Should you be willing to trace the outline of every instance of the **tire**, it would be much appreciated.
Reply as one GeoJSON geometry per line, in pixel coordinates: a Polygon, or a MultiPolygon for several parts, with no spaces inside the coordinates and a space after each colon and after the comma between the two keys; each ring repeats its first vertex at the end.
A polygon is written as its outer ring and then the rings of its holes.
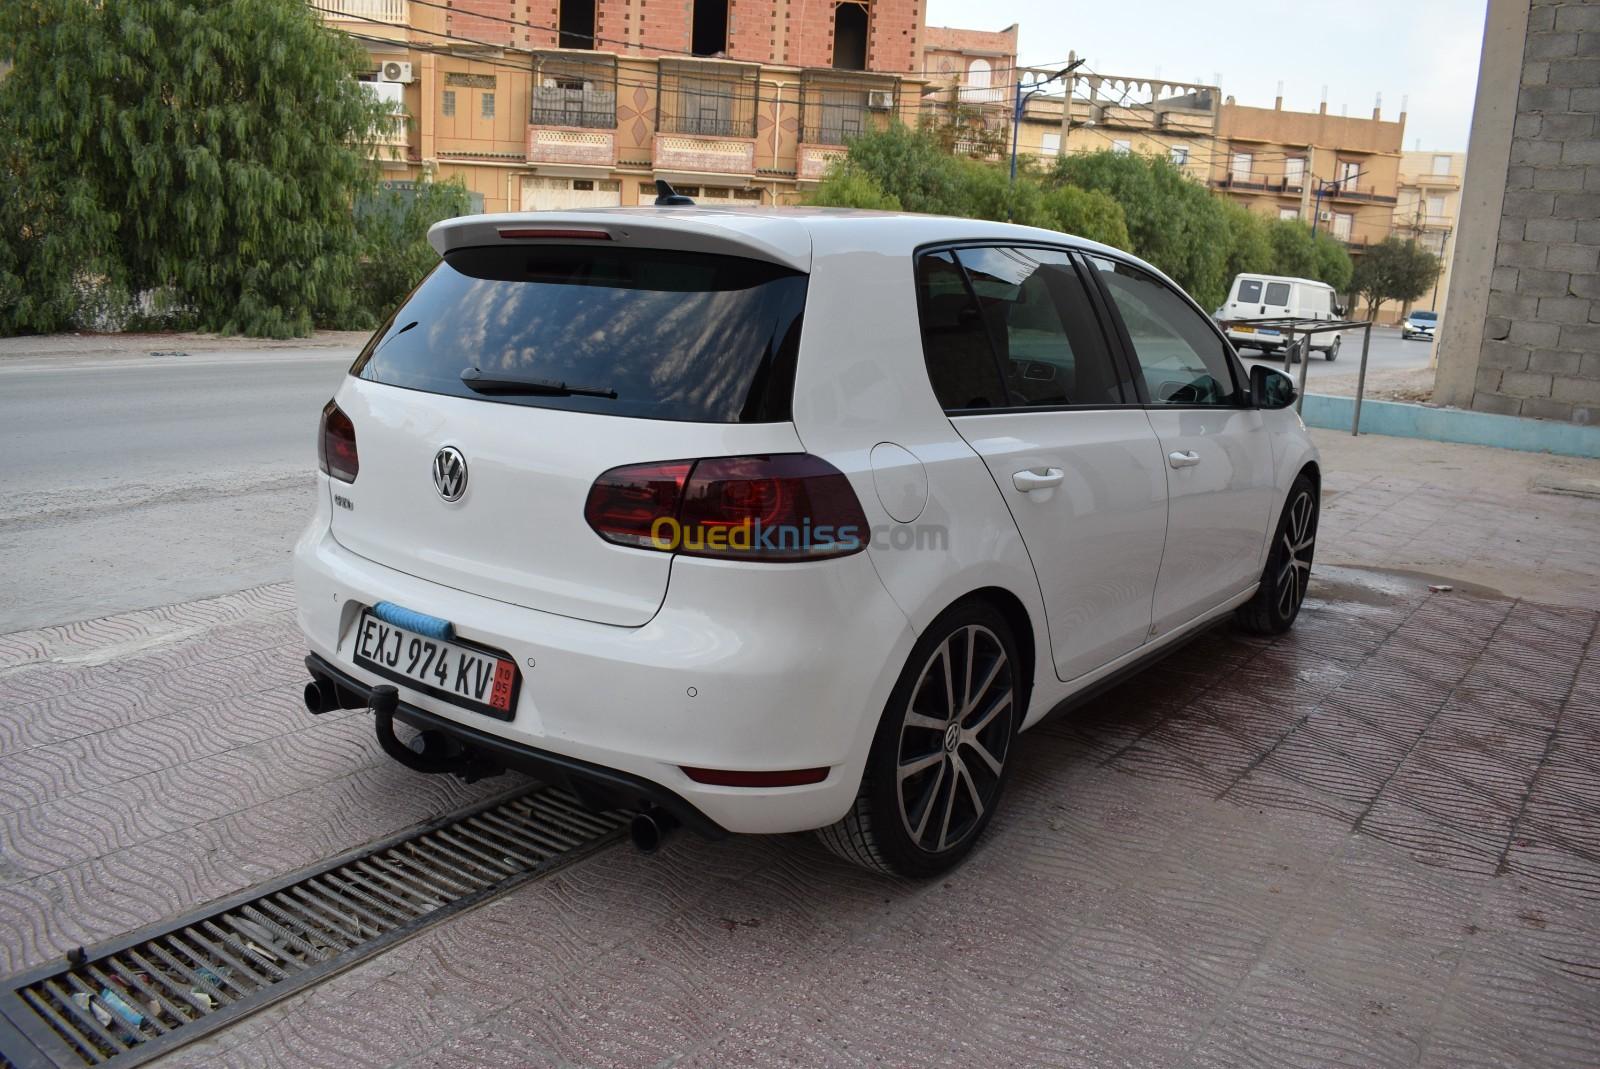
{"type": "Polygon", "coordinates": [[[994,813],[1009,774],[1009,757],[1026,704],[1027,684],[1011,628],[999,611],[981,600],[954,605],[933,622],[915,644],[891,694],[874,737],[857,798],[845,818],[816,832],[829,851],[865,867],[904,877],[928,878],[953,868],[971,850],[994,813]]]}
{"type": "Polygon", "coordinates": [[[1256,596],[1236,610],[1236,621],[1244,630],[1261,635],[1279,635],[1288,631],[1293,624],[1303,603],[1310,574],[1320,508],[1317,486],[1303,473],[1291,485],[1256,596]]]}
{"type": "Polygon", "coordinates": [[[1331,362],[1337,359],[1342,340],[1339,336],[1336,336],[1331,346],[1324,351],[1325,360],[1331,362]]]}

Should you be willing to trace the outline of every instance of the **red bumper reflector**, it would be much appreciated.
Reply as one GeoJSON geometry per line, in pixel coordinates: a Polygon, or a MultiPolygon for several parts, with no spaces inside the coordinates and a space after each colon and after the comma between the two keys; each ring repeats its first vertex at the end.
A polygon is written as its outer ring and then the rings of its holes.
{"type": "Polygon", "coordinates": [[[597,240],[608,241],[612,239],[610,233],[602,230],[542,228],[502,228],[497,232],[502,239],[549,239],[572,240],[597,240]]]}
{"type": "Polygon", "coordinates": [[[695,782],[708,785],[751,788],[764,788],[794,786],[818,783],[825,779],[829,771],[828,767],[792,770],[764,771],[720,770],[681,766],[684,773],[695,782]]]}

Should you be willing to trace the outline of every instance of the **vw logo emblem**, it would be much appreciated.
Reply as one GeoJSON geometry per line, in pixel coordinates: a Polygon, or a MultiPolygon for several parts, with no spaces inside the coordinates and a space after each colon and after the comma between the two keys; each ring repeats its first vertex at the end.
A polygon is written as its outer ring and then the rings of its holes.
{"type": "Polygon", "coordinates": [[[445,446],[436,453],[432,466],[432,478],[437,491],[445,502],[457,502],[463,495],[467,487],[468,475],[466,462],[462,453],[453,446],[445,446]]]}
{"type": "Polygon", "coordinates": [[[952,721],[947,727],[945,734],[944,744],[944,748],[947,752],[951,752],[955,750],[960,740],[961,726],[960,721],[952,721]]]}

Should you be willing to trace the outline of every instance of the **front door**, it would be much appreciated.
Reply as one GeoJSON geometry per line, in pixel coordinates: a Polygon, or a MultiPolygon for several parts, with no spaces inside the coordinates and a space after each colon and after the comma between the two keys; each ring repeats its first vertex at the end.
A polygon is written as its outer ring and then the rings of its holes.
{"type": "Polygon", "coordinates": [[[1276,503],[1271,444],[1260,412],[1247,406],[1244,382],[1223,338],[1193,303],[1156,276],[1111,258],[1090,257],[1118,318],[1123,343],[1134,359],[1149,421],[1160,441],[1169,500],[1166,544],[1154,597],[1152,634],[1166,633],[1249,588],[1260,578],[1269,526],[1276,503]]]}
{"type": "Polygon", "coordinates": [[[1057,675],[1066,681],[1137,649],[1147,637],[1166,527],[1166,482],[1160,443],[1111,356],[1082,278],[1067,252],[1037,247],[971,247],[925,255],[919,266],[926,354],[935,390],[958,432],[984,461],[1027,547],[1040,585],[1057,675]]]}

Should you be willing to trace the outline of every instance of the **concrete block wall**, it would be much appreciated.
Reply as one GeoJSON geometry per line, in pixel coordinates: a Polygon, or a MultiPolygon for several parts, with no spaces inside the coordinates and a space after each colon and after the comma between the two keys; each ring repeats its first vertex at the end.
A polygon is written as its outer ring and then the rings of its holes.
{"type": "Polygon", "coordinates": [[[1532,0],[1527,12],[1527,27],[1498,233],[1470,406],[1481,411],[1600,424],[1600,0],[1532,0]]]}

